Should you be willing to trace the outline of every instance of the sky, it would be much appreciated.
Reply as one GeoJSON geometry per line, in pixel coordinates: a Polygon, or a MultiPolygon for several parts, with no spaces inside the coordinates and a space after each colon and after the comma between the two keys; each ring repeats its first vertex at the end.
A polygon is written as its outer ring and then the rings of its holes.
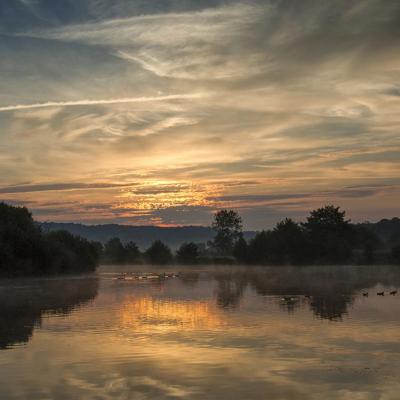
{"type": "Polygon", "coordinates": [[[400,215],[400,2],[396,0],[347,0],[325,1],[263,0],[257,1],[183,0],[0,0],[0,199],[11,204],[28,206],[37,220],[79,222],[90,224],[115,223],[139,225],[209,225],[215,210],[231,207],[241,213],[246,230],[267,228],[286,216],[301,220],[314,208],[329,204],[340,205],[353,221],[376,220],[400,215]]]}

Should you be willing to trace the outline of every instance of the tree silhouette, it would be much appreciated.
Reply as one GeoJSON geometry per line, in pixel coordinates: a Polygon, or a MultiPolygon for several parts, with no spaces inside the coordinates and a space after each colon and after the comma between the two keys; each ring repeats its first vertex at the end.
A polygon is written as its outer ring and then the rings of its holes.
{"type": "Polygon", "coordinates": [[[95,270],[99,260],[98,246],[94,242],[90,242],[86,239],[72,234],[66,231],[56,231],[45,234],[45,238],[48,246],[48,256],[51,260],[50,269],[55,270],[62,273],[91,271],[95,270]]]}
{"type": "Polygon", "coordinates": [[[219,210],[214,216],[214,220],[212,224],[213,229],[216,233],[214,240],[210,242],[211,246],[215,248],[218,254],[223,255],[229,255],[232,253],[234,245],[241,235],[242,231],[242,220],[238,213],[232,210],[219,210]]]}
{"type": "Polygon", "coordinates": [[[178,262],[184,264],[195,264],[198,260],[199,255],[199,251],[198,247],[195,243],[191,242],[187,243],[183,243],[178,250],[176,254],[178,262]]]}
{"type": "Polygon", "coordinates": [[[141,254],[139,249],[136,243],[129,241],[129,242],[125,244],[124,248],[125,254],[125,261],[128,263],[135,263],[139,261],[141,254]]]}
{"type": "Polygon", "coordinates": [[[0,275],[9,276],[37,275],[91,271],[96,268],[99,256],[99,245],[81,237],[73,235],[65,231],[57,231],[43,234],[33,220],[31,215],[25,207],[14,207],[0,202],[0,275]]]}
{"type": "Polygon", "coordinates": [[[345,211],[340,211],[340,207],[336,207],[331,204],[322,208],[312,211],[307,219],[307,222],[303,224],[304,229],[310,240],[312,246],[311,250],[315,261],[321,263],[331,263],[338,264],[346,262],[351,258],[352,252],[352,240],[354,235],[349,220],[345,220],[345,211]]]}
{"type": "Polygon", "coordinates": [[[354,226],[353,227],[354,238],[355,246],[359,253],[358,262],[365,264],[373,264],[375,261],[375,255],[376,251],[380,245],[380,241],[376,233],[372,230],[368,229],[366,225],[359,224],[354,226]]]}
{"type": "Polygon", "coordinates": [[[270,239],[269,259],[271,263],[282,264],[301,264],[307,261],[308,255],[306,239],[303,231],[300,225],[293,221],[292,219],[286,218],[285,220],[278,222],[276,226],[271,232],[270,239]]]}
{"type": "Polygon", "coordinates": [[[106,242],[104,248],[104,257],[107,262],[117,264],[125,262],[125,250],[123,245],[120,239],[118,238],[112,238],[106,242]]]}
{"type": "Polygon", "coordinates": [[[164,265],[172,262],[172,254],[170,248],[163,243],[161,241],[157,240],[147,249],[145,253],[146,259],[150,264],[160,265],[164,265]]]}
{"type": "Polygon", "coordinates": [[[235,258],[239,263],[246,264],[249,260],[249,250],[248,245],[246,241],[243,237],[242,235],[241,235],[234,245],[233,254],[235,258]]]}
{"type": "Polygon", "coordinates": [[[248,248],[248,257],[249,261],[253,264],[257,264],[262,265],[267,264],[269,260],[269,253],[270,249],[269,248],[271,233],[270,231],[262,231],[257,233],[254,238],[250,242],[248,248]]]}

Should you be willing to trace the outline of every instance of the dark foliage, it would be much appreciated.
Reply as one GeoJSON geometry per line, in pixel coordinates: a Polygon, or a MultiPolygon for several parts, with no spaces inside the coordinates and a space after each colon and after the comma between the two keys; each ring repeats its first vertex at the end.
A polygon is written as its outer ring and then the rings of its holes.
{"type": "Polygon", "coordinates": [[[180,263],[185,264],[195,264],[198,262],[199,252],[198,246],[194,243],[192,242],[188,242],[190,243],[183,243],[178,250],[176,254],[177,261],[180,263]]]}
{"type": "Polygon", "coordinates": [[[103,253],[103,259],[105,263],[116,264],[122,264],[126,263],[129,264],[133,264],[137,263],[141,261],[141,253],[137,245],[133,241],[128,242],[124,245],[119,238],[115,237],[107,241],[104,246],[103,253]]]}
{"type": "Polygon", "coordinates": [[[390,219],[383,219],[376,223],[369,223],[369,222],[361,224],[363,226],[377,235],[377,236],[381,242],[386,242],[390,245],[400,244],[400,218],[396,217],[390,219]]]}
{"type": "Polygon", "coordinates": [[[139,249],[139,248],[135,242],[129,241],[131,242],[126,243],[124,247],[125,251],[125,261],[128,263],[135,263],[139,261],[141,257],[141,253],[139,249]]]}
{"type": "Polygon", "coordinates": [[[270,234],[270,253],[269,262],[277,264],[303,264],[309,261],[310,257],[309,252],[309,242],[301,226],[297,223],[290,219],[287,218],[283,221],[279,222],[270,234]]]}
{"type": "Polygon", "coordinates": [[[345,219],[345,211],[340,211],[340,207],[329,205],[322,208],[312,211],[303,226],[311,247],[310,251],[314,262],[325,264],[341,264],[350,261],[352,254],[354,235],[350,221],[345,219]]]}
{"type": "Polygon", "coordinates": [[[230,255],[232,254],[235,242],[237,241],[242,234],[242,220],[238,213],[232,210],[219,210],[214,216],[214,220],[212,224],[212,227],[216,234],[213,241],[209,243],[216,251],[218,255],[230,255]]]}
{"type": "Polygon", "coordinates": [[[146,261],[151,264],[158,265],[164,265],[172,262],[173,258],[170,248],[160,241],[156,241],[146,250],[145,255],[146,261]]]}
{"type": "Polygon", "coordinates": [[[4,276],[13,276],[37,273],[46,268],[45,261],[46,252],[44,242],[40,231],[35,225],[31,215],[25,207],[13,207],[0,202],[0,274],[4,276]]]}
{"type": "Polygon", "coordinates": [[[392,258],[392,262],[397,265],[400,265],[400,245],[397,245],[392,248],[391,254],[392,258]]]}
{"type": "Polygon", "coordinates": [[[34,222],[30,213],[25,207],[14,207],[0,202],[0,275],[9,277],[16,276],[82,272],[94,270],[98,262],[98,245],[85,239],[66,232],[55,232],[43,234],[34,222]]]}
{"type": "Polygon", "coordinates": [[[356,252],[358,251],[358,263],[365,264],[372,264],[376,262],[376,252],[381,244],[381,242],[377,234],[373,230],[369,229],[363,224],[353,225],[354,240],[353,243],[355,244],[356,252]]]}
{"type": "Polygon", "coordinates": [[[354,233],[349,222],[345,220],[345,213],[340,211],[339,207],[327,206],[311,212],[305,224],[299,224],[290,219],[286,219],[278,223],[272,231],[263,231],[257,234],[249,243],[249,261],[258,264],[284,264],[299,265],[309,263],[341,264],[350,260],[354,241],[354,233]]]}
{"type": "Polygon", "coordinates": [[[104,258],[106,262],[118,264],[124,262],[125,258],[125,250],[123,245],[120,239],[118,238],[112,238],[105,243],[104,248],[104,258]]]}
{"type": "Polygon", "coordinates": [[[269,259],[269,254],[270,240],[271,232],[267,231],[261,231],[251,240],[248,247],[249,261],[250,263],[263,265],[268,263],[269,259]]]}
{"type": "Polygon", "coordinates": [[[66,273],[77,272],[94,271],[99,261],[99,253],[97,244],[87,240],[78,236],[75,236],[66,231],[59,231],[45,234],[44,238],[47,245],[47,259],[51,261],[48,265],[50,269],[48,272],[54,271],[58,273],[66,273]]]}
{"type": "MultiPolygon", "coordinates": [[[[248,243],[241,237],[236,241],[233,253],[238,263],[246,263],[262,265],[293,265],[316,264],[343,264],[347,263],[370,264],[378,262],[389,262],[388,257],[378,258],[376,255],[381,243],[377,235],[370,229],[362,224],[354,225],[345,219],[345,212],[338,207],[329,205],[311,212],[305,223],[299,224],[288,218],[278,223],[273,230],[258,232],[248,243]]],[[[397,253],[394,247],[391,258],[391,262],[395,262],[397,253]]]]}
{"type": "Polygon", "coordinates": [[[246,240],[241,235],[234,245],[233,254],[235,258],[239,263],[246,264],[249,260],[249,249],[246,240]]]}

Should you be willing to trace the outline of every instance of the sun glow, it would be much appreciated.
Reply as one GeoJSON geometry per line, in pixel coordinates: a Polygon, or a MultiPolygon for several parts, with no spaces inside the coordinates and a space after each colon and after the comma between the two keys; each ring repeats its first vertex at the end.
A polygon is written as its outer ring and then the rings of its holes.
{"type": "Polygon", "coordinates": [[[128,204],[135,208],[144,210],[187,205],[208,205],[211,203],[206,199],[221,192],[221,188],[219,188],[215,185],[211,185],[207,184],[203,185],[190,182],[180,181],[155,181],[143,183],[136,187],[124,189],[119,197],[124,201],[129,200],[128,204]]]}

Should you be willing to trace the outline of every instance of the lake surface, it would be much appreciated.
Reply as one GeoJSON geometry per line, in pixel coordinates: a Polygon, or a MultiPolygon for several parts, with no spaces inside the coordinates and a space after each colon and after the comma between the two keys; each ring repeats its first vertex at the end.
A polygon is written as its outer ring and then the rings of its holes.
{"type": "Polygon", "coordinates": [[[364,267],[242,268],[238,267],[192,268],[173,267],[158,269],[156,273],[182,271],[178,276],[158,279],[117,279],[122,271],[150,273],[149,267],[103,267],[93,276],[64,278],[0,281],[0,399],[135,399],[230,399],[308,400],[313,399],[400,399],[400,294],[389,295],[390,291],[400,289],[400,268],[380,267],[364,267]],[[384,290],[385,296],[376,295],[384,290]]]}

